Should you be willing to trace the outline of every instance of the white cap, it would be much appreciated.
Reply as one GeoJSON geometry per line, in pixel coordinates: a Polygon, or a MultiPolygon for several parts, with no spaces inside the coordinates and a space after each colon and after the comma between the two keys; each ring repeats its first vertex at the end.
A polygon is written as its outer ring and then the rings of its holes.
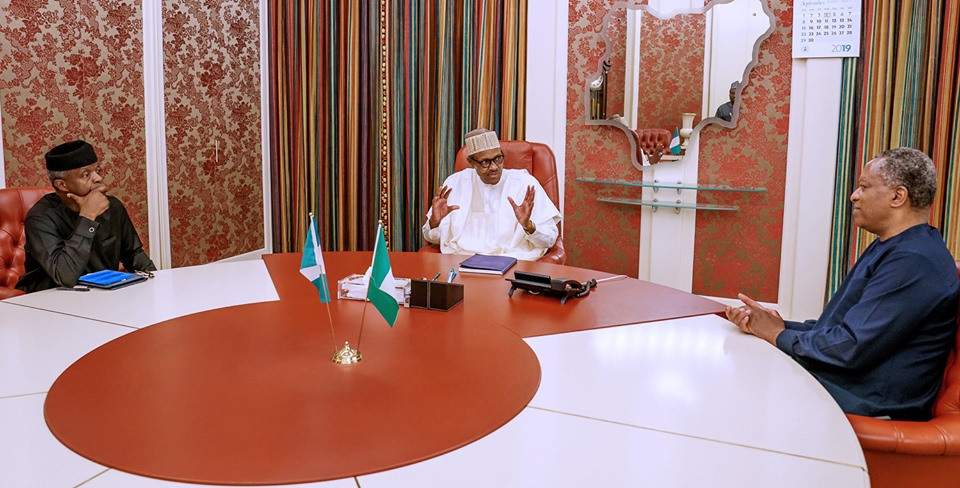
{"type": "Polygon", "coordinates": [[[500,143],[496,132],[483,128],[478,128],[466,134],[464,144],[467,157],[483,151],[501,148],[500,143]]]}

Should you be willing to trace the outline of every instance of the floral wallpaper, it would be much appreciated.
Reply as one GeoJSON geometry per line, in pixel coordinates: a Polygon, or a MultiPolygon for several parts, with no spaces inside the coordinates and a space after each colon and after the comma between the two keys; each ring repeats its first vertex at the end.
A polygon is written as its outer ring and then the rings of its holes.
{"type": "Polygon", "coordinates": [[[700,142],[699,181],[704,182],[721,182],[736,186],[756,186],[768,188],[765,194],[723,194],[719,192],[701,192],[698,196],[700,203],[733,204],[740,206],[739,212],[715,212],[697,216],[696,229],[693,293],[732,298],[741,291],[763,301],[778,302],[778,293],[789,119],[792,56],[792,2],[788,0],[767,0],[775,16],[776,30],[760,47],[759,63],[754,69],[744,90],[737,129],[722,129],[712,125],[701,132],[700,142]]]}
{"type": "Polygon", "coordinates": [[[640,65],[637,128],[658,128],[670,130],[681,126],[681,114],[685,112],[695,113],[694,125],[700,120],[703,87],[705,40],[705,16],[698,14],[678,15],[665,20],[644,11],[641,22],[641,54],[640,65]]]}
{"type": "Polygon", "coordinates": [[[183,266],[204,263],[260,249],[264,244],[262,203],[259,38],[258,2],[254,0],[165,0],[163,6],[165,102],[172,265],[183,266]]]}
{"type": "Polygon", "coordinates": [[[598,35],[604,16],[613,5],[620,3],[616,0],[571,0],[569,10],[569,32],[567,109],[566,163],[564,243],[568,254],[567,264],[637,277],[639,264],[640,212],[637,208],[599,202],[595,200],[601,191],[604,195],[639,197],[639,191],[608,189],[575,181],[579,177],[584,177],[637,179],[639,175],[631,163],[629,142],[620,129],[602,126],[588,126],[584,122],[588,116],[584,99],[587,80],[594,78],[599,71],[599,64],[605,48],[598,35]]]}
{"type": "Polygon", "coordinates": [[[123,201],[143,243],[148,245],[145,156],[142,16],[139,0],[0,0],[0,100],[6,179],[7,186],[49,186],[43,156],[52,146],[78,138],[85,139],[95,147],[103,166],[111,193],[123,201]]]}
{"type": "MultiPolygon", "coordinates": [[[[606,113],[608,117],[621,116],[625,114],[625,107],[626,47],[625,43],[612,43],[610,47],[611,50],[609,54],[610,68],[607,79],[606,106],[606,113]]],[[[626,9],[619,9],[611,14],[610,23],[608,24],[609,34],[612,38],[626,39],[627,15],[626,9]]]]}

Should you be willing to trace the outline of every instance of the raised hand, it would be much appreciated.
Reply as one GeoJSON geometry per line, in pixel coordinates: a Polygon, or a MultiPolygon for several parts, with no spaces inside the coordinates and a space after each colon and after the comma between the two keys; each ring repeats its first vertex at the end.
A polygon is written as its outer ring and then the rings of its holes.
{"type": "Polygon", "coordinates": [[[459,205],[448,205],[447,200],[452,190],[451,188],[444,186],[439,189],[437,194],[433,199],[431,205],[431,213],[429,221],[430,228],[436,228],[445,217],[452,211],[459,209],[459,205]]]}
{"type": "Polygon", "coordinates": [[[507,198],[512,207],[518,222],[529,235],[536,231],[536,226],[530,220],[534,204],[535,190],[533,186],[528,186],[524,199],[519,205],[510,197],[507,198]]]}
{"type": "Polygon", "coordinates": [[[92,190],[84,196],[79,196],[72,193],[67,193],[67,197],[74,201],[78,206],[80,215],[90,220],[94,220],[100,215],[109,209],[109,201],[105,195],[106,187],[101,185],[92,190]]]}

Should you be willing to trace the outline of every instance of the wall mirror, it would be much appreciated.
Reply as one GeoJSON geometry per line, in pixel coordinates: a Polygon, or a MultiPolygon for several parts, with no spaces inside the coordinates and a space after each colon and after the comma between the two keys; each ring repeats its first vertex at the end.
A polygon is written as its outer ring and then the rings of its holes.
{"type": "Polygon", "coordinates": [[[682,161],[688,152],[688,144],[706,124],[716,124],[728,128],[736,127],[740,106],[740,93],[749,81],[749,74],[758,61],[759,46],[774,30],[775,18],[764,0],[630,0],[615,3],[605,17],[600,37],[605,46],[596,74],[588,79],[584,96],[587,106],[588,124],[613,126],[622,130],[631,142],[633,165],[639,169],[661,162],[682,161]]]}

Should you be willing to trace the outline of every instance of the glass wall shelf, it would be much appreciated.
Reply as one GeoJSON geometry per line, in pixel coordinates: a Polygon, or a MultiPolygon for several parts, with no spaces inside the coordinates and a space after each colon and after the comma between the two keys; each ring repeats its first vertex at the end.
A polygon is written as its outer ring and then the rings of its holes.
{"type": "Polygon", "coordinates": [[[650,182],[637,181],[618,179],[604,179],[596,178],[582,177],[575,180],[579,182],[632,187],[651,188],[655,191],[661,189],[678,190],[714,191],[727,192],[756,193],[764,193],[768,190],[763,187],[732,187],[728,185],[695,185],[679,183],[665,183],[656,181],[650,182]]]}
{"type": "Polygon", "coordinates": [[[674,201],[644,200],[609,197],[598,197],[597,200],[602,202],[627,205],[652,207],[655,211],[658,208],[670,208],[674,209],[678,212],[683,209],[688,209],[708,211],[738,211],[740,207],[709,204],[691,204],[674,201]]]}

